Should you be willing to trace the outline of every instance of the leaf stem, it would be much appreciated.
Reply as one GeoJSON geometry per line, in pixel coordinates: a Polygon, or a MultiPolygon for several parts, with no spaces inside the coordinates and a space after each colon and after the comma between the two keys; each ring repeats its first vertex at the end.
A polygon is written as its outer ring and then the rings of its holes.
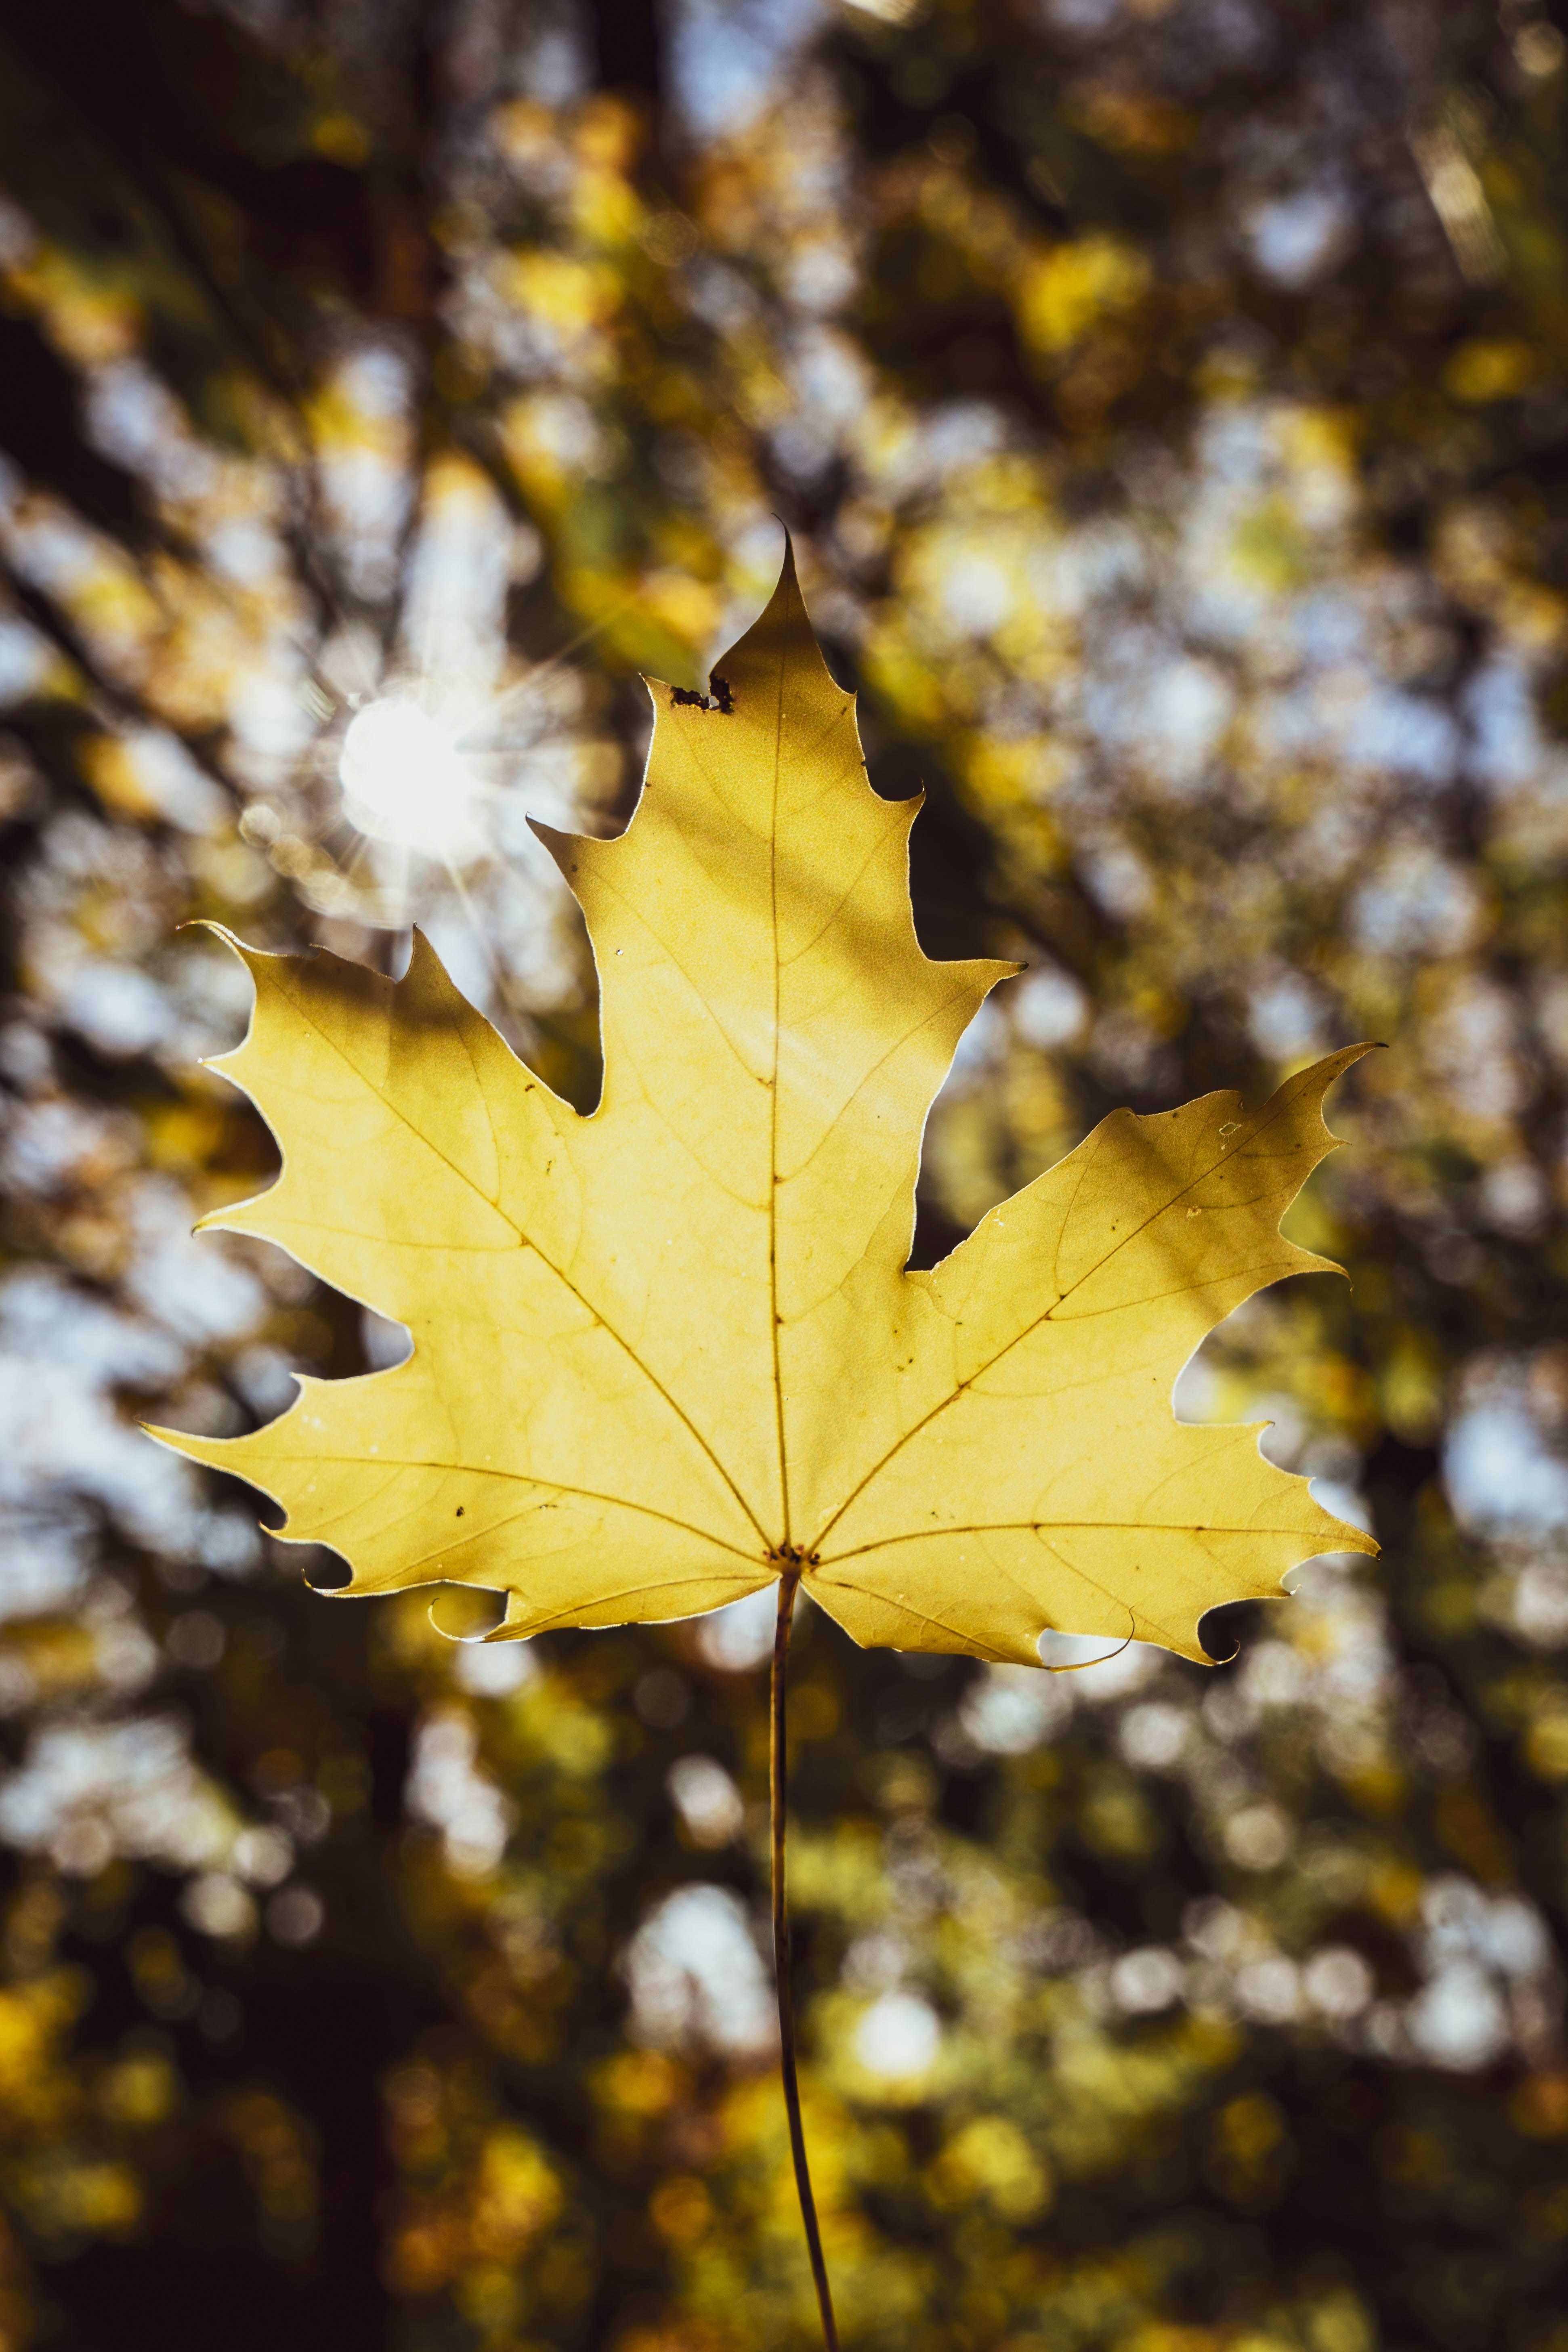
{"type": "Polygon", "coordinates": [[[770,1809],[773,1941],[780,2032],[781,2074],[788,2119],[795,2176],[826,2352],[839,2352],[837,2334],[806,2156],[797,2081],[795,2026],[790,1972],[790,1938],[785,1894],[786,1698],[787,1654],[795,1600],[801,1573],[799,1567],[786,1565],[781,1573],[772,1668],[770,1758],[770,1809]]]}

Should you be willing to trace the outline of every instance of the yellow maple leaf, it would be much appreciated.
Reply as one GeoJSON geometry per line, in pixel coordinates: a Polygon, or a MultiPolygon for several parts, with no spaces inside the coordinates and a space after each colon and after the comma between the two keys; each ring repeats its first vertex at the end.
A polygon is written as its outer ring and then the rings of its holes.
{"type": "Polygon", "coordinates": [[[271,1191],[204,1222],[278,1243],[331,1285],[411,1328],[412,1358],[364,1379],[309,1380],[279,1421],[234,1441],[156,1432],[184,1452],[240,1475],[284,1506],[289,1539],[330,1545],[350,1563],[353,1593],[451,1579],[506,1593],[499,1637],[697,1613],[795,1574],[856,1641],[1037,1664],[1044,1629],[1151,1641],[1202,1661],[1198,1620],[1219,1602],[1279,1593],[1282,1572],[1318,1551],[1375,1548],[1260,1455],[1254,1427],[1178,1424],[1172,1383],[1206,1331],[1262,1285],[1330,1264],[1281,1238],[1279,1218],[1332,1141],[1319,1111],[1325,1088],[1364,1047],[1328,1056],[1251,1113],[1226,1092],[1153,1118],[1117,1111],[930,1272],[906,1270],[921,1129],[961,1034],[1008,964],[930,961],[917,944],[907,884],[907,835],[921,802],[886,803],[868,784],[852,707],[822,664],[789,562],[767,611],[731,654],[711,704],[655,684],[656,735],[635,821],[611,842],[543,833],[585,912],[601,978],[605,1092],[586,1118],[555,1097],[456,991],[422,938],[399,983],[330,956],[279,958],[240,947],[258,990],[250,1035],[216,1065],[249,1094],[279,1138],[285,1167],[271,1191]]]}
{"type": "Polygon", "coordinates": [[[852,707],[822,663],[788,560],[776,593],[703,697],[655,685],[656,735],[635,821],[613,842],[543,834],[584,910],[600,974],[605,1090],[591,1117],[559,1100],[455,990],[423,939],[399,983],[329,956],[279,959],[240,947],[258,992],[246,1044],[216,1064],[252,1097],[283,1146],[283,1174],[268,1192],[205,1222],[278,1243],[328,1283],[411,1328],[409,1360],[361,1380],[308,1381],[280,1420],[236,1441],[153,1433],[264,1490],[285,1507],[289,1538],[340,1551],[357,1593],[457,1580],[506,1594],[499,1637],[699,1613],[777,1581],[769,1777],[782,2064],[794,2162],[826,2344],[837,2342],[796,2093],[784,1893],[784,1661],[793,1601],[801,1586],[858,1641],[1038,1664],[1045,1629],[1152,1641],[1199,1660],[1198,1620],[1218,1602],[1278,1592],[1282,1572],[1319,1550],[1375,1548],[1259,1455],[1256,1428],[1183,1426],[1172,1412],[1173,1381],[1206,1331],[1263,1284],[1328,1264],[1280,1237],[1279,1218],[1331,1142],[1319,1107],[1355,1047],[1291,1078],[1259,1112],[1219,1093],[1158,1118],[1118,1112],[929,1272],[907,1269],[921,1133],[961,1034],[1010,964],[931,961],[917,943],[908,887],[907,836],[921,803],[887,803],[868,784],[852,707]]]}

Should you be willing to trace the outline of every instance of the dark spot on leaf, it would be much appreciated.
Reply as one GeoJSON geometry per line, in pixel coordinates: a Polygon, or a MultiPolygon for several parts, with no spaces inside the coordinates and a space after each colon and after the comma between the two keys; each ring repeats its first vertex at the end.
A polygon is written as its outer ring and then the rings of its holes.
{"type": "Polygon", "coordinates": [[[711,680],[712,693],[709,697],[694,689],[671,688],[671,705],[695,708],[706,710],[715,710],[727,715],[733,710],[732,689],[725,679],[716,677],[711,680]]]}

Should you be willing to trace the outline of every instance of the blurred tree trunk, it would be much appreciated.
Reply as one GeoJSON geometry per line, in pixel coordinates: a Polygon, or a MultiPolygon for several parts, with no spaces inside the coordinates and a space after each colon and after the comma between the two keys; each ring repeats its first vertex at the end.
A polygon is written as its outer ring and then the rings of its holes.
{"type": "Polygon", "coordinates": [[[666,97],[664,10],[653,0],[587,0],[587,13],[592,27],[592,51],[597,85],[605,89],[625,91],[646,102],[657,116],[666,97]]]}

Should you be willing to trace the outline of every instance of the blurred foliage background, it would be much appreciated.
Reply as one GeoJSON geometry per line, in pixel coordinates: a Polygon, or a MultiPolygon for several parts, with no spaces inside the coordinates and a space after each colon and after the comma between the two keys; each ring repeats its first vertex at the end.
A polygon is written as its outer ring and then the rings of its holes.
{"type": "Polygon", "coordinates": [[[0,1022],[0,1801],[6,1980],[0,1997],[0,2345],[93,2352],[125,2340],[342,2352],[728,2352],[816,2340],[775,2076],[767,1964],[763,1647],[756,1613],[474,1653],[445,1642],[418,1598],[333,1608],[255,1523],[254,1499],[147,1445],[137,1415],[232,1432],[281,1409],[296,1367],[339,1375],[396,1359],[401,1336],[258,1244],[187,1238],[195,1214],[268,1181],[260,1123],[198,1060],[239,1034],[243,982],[193,917],[395,967],[418,919],[473,998],[579,1103],[596,1089],[594,982],[578,921],[522,819],[614,830],[634,798],[648,716],[638,668],[691,686],[772,586],[784,518],[883,793],[928,787],[913,880],[927,949],[1026,961],[967,1039],[929,1130],[918,1245],[926,1261],[1117,1102],[1157,1109],[1218,1084],[1258,1093],[1329,1045],[1384,1038],[1337,1098],[1344,1135],[1292,1228],[1352,1270],[1275,1291],[1225,1326],[1182,1381],[1184,1412],[1270,1421],[1266,1447],[1381,1536],[1382,1560],[1315,1562],[1289,1607],[1220,1612],[1213,1674],[1142,1649],[1070,1677],[857,1651],[809,1610],[796,1637],[793,1877],[811,2135],[846,2341],[882,2352],[1567,2352],[1568,2074],[1562,2024],[1568,1771],[1568,74],[1562,8],[1531,0],[5,0],[0,10],[0,765],[6,944],[0,1022]],[[373,757],[388,706],[427,766],[373,757]]]}

